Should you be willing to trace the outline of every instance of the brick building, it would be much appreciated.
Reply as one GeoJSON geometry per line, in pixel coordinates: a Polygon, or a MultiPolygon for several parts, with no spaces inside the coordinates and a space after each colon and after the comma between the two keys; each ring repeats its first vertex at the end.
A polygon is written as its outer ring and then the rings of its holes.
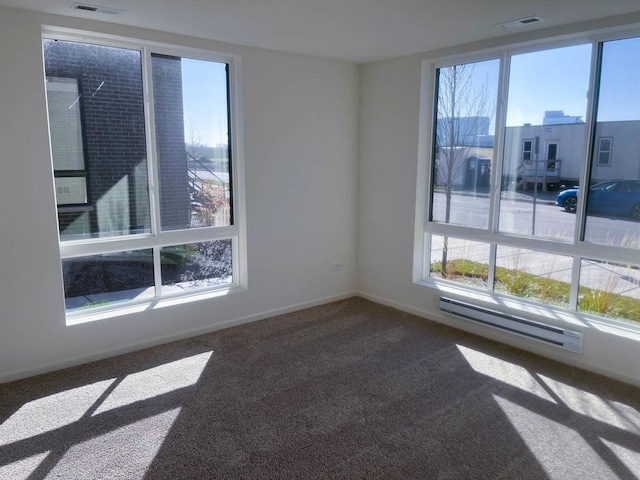
{"type": "MultiPolygon", "coordinates": [[[[150,220],[144,102],[140,51],[52,40],[44,42],[54,169],[58,194],[59,226],[61,236],[88,236],[93,237],[150,232],[150,220]]],[[[184,137],[180,59],[172,57],[153,57],[154,100],[160,179],[161,220],[163,228],[174,229],[189,226],[190,205],[184,137]]]]}

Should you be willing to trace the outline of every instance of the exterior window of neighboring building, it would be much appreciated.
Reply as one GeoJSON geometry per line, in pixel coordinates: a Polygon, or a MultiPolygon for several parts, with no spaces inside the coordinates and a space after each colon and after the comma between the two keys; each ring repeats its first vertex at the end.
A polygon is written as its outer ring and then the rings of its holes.
{"type": "Polygon", "coordinates": [[[87,179],[87,171],[85,166],[84,149],[81,121],[81,99],[79,95],[78,78],[67,78],[47,77],[46,82],[46,88],[49,106],[51,145],[58,209],[64,211],[83,210],[88,202],[87,179]]]}
{"type": "Polygon", "coordinates": [[[239,188],[237,162],[233,155],[235,138],[233,99],[231,91],[234,57],[209,58],[209,52],[195,52],[203,57],[167,54],[159,47],[86,43],[82,37],[62,39],[45,35],[43,44],[47,97],[66,308],[69,315],[112,309],[115,305],[208,290],[227,289],[243,285],[244,271],[239,268],[243,230],[237,219],[239,188]]]}
{"type": "Polygon", "coordinates": [[[558,141],[547,142],[547,159],[546,166],[547,170],[554,170],[556,167],[556,161],[558,158],[558,141]]]}
{"type": "Polygon", "coordinates": [[[418,203],[414,274],[415,283],[459,291],[461,296],[471,294],[497,305],[572,310],[574,316],[592,315],[627,322],[640,329],[640,229],[640,173],[636,156],[640,148],[640,113],[631,106],[640,102],[640,94],[634,89],[621,90],[619,85],[634,85],[634,76],[640,68],[640,37],[598,42],[585,39],[583,43],[550,48],[497,51],[480,55],[475,63],[467,56],[433,65],[431,78],[425,81],[433,84],[433,104],[423,109],[424,124],[431,125],[427,151],[440,153],[437,162],[433,152],[427,162],[426,192],[418,191],[417,199],[426,198],[426,205],[418,203]],[[479,161],[480,153],[490,161],[491,181],[485,192],[477,189],[464,175],[479,161]],[[549,107],[576,121],[549,122],[549,107]],[[615,135],[617,152],[630,152],[611,165],[612,139],[615,135]],[[482,138],[495,135],[496,143],[478,153],[482,138]],[[552,76],[541,81],[540,68],[557,65],[552,76]],[[496,98],[507,98],[506,104],[496,109],[496,98]],[[596,65],[592,65],[593,51],[598,52],[596,65]]]}
{"type": "Polygon", "coordinates": [[[610,165],[611,163],[612,142],[612,138],[603,137],[599,139],[598,150],[598,157],[597,164],[603,166],[610,165]]]}
{"type": "Polygon", "coordinates": [[[523,141],[523,153],[522,158],[523,162],[530,162],[532,159],[532,149],[533,141],[529,139],[523,141]]]}

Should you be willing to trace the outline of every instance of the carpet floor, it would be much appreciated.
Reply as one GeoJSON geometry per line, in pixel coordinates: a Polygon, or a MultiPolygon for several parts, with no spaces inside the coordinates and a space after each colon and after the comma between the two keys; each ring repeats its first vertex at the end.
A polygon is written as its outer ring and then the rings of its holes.
{"type": "Polygon", "coordinates": [[[546,359],[359,298],[354,298],[23,380],[0,385],[0,479],[267,479],[619,479],[640,479],[640,389],[546,359]]]}

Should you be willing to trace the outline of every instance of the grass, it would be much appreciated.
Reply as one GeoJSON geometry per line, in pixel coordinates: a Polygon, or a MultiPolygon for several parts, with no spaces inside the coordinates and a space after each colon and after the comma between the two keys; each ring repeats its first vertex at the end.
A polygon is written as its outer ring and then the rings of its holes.
{"type": "Polygon", "coordinates": [[[106,300],[102,300],[98,301],[90,301],[79,308],[83,309],[87,309],[99,306],[102,306],[110,303],[110,301],[106,300]]]}
{"type": "MultiPolygon", "coordinates": [[[[495,274],[495,290],[501,292],[508,293],[515,296],[534,299],[544,303],[565,306],[569,304],[570,287],[568,283],[528,273],[520,268],[510,269],[502,267],[496,267],[495,274]]],[[[616,294],[606,290],[581,287],[579,295],[578,310],[605,316],[625,319],[640,322],[640,300],[616,294]]],[[[431,271],[442,277],[462,283],[470,283],[474,280],[480,280],[486,283],[488,279],[488,265],[464,259],[456,259],[447,261],[447,273],[443,274],[440,262],[431,263],[431,271]]],[[[610,282],[609,288],[614,287],[614,282],[610,282]]]]}

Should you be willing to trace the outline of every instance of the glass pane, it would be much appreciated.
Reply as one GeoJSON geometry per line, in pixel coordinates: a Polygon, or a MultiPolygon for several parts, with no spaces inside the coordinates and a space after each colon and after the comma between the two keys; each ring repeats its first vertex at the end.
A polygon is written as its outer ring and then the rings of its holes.
{"type": "Polygon", "coordinates": [[[431,219],[435,221],[479,228],[488,228],[490,179],[494,153],[494,137],[498,79],[500,63],[498,59],[439,68],[437,72],[437,102],[433,180],[432,191],[433,195],[431,219]]]}
{"type": "Polygon", "coordinates": [[[47,86],[48,111],[54,168],[58,171],[84,169],[87,173],[87,203],[90,208],[70,215],[68,209],[58,215],[61,241],[89,238],[126,235],[150,232],[150,222],[144,106],[142,84],[141,55],[139,51],[71,42],[44,39],[43,43],[47,86]]]}
{"type": "Polygon", "coordinates": [[[579,294],[578,301],[578,310],[604,316],[640,322],[640,267],[620,265],[592,260],[582,260],[581,265],[579,294]]]}
{"type": "Polygon", "coordinates": [[[484,243],[451,237],[431,236],[431,254],[430,277],[445,279],[486,289],[488,276],[489,254],[489,245],[484,243]]]}
{"type": "Polygon", "coordinates": [[[496,265],[494,290],[516,296],[555,305],[568,306],[572,271],[572,257],[503,246],[498,246],[496,254],[496,265]]]}
{"type": "Polygon", "coordinates": [[[231,194],[228,119],[227,69],[224,63],[158,55],[153,54],[152,61],[154,92],[154,104],[160,190],[161,225],[163,230],[171,230],[213,226],[231,225],[231,194]]]}
{"type": "Polygon", "coordinates": [[[65,299],[67,311],[82,309],[143,298],[153,297],[155,293],[153,269],[153,255],[150,249],[105,254],[62,260],[65,294],[65,299]]]}
{"type": "Polygon", "coordinates": [[[166,247],[161,249],[161,266],[163,293],[171,293],[232,283],[232,250],[231,239],[206,242],[166,247]]]}
{"type": "Polygon", "coordinates": [[[595,243],[633,248],[640,248],[640,166],[640,93],[638,89],[640,82],[640,37],[603,43],[602,48],[602,61],[597,111],[597,119],[589,185],[587,192],[587,213],[584,240],[595,243]]]}
{"type": "MultiPolygon", "coordinates": [[[[573,239],[575,230],[575,217],[555,207],[558,192],[566,186],[577,185],[584,157],[585,129],[584,118],[586,114],[588,85],[590,74],[591,44],[562,48],[511,56],[503,170],[501,177],[501,196],[499,218],[499,231],[527,235],[541,236],[568,241],[573,239]]],[[[558,198],[560,207],[575,206],[571,198],[564,204],[564,198],[558,198]]]]}
{"type": "Polygon", "coordinates": [[[56,199],[58,205],[86,204],[87,200],[86,178],[82,177],[55,177],[56,199]]]}

